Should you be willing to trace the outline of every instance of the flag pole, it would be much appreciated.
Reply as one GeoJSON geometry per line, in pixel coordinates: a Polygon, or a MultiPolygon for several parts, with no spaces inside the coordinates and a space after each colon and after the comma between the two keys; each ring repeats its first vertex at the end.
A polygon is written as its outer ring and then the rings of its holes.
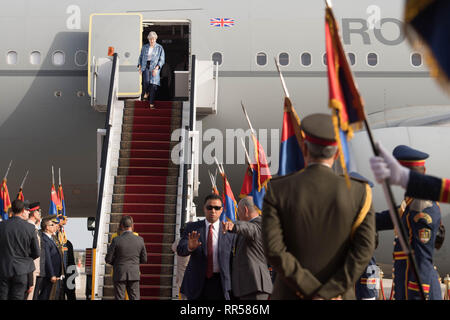
{"type": "Polygon", "coordinates": [[[278,60],[275,58],[274,57],[276,67],[279,74],[282,85],[282,87],[286,97],[289,98],[290,98],[285,81],[283,76],[281,72],[280,66],[278,60]]]}
{"type": "Polygon", "coordinates": [[[23,189],[24,184],[28,175],[29,171],[27,170],[25,177],[24,177],[20,186],[20,189],[23,189]]]}
{"type": "MultiPolygon", "coordinates": [[[[422,283],[418,271],[417,263],[415,257],[414,252],[411,248],[410,244],[405,240],[408,239],[406,230],[403,224],[396,208],[394,196],[390,186],[389,179],[385,179],[382,184],[383,190],[389,209],[390,217],[396,231],[403,252],[407,255],[415,277],[419,286],[419,290],[422,300],[426,299],[422,283]]],[[[371,128],[367,120],[367,116],[364,109],[364,104],[361,98],[360,99],[361,108],[363,113],[364,121],[369,140],[375,156],[379,156],[379,151],[375,144],[371,128]]],[[[325,0],[326,8],[330,13],[334,21],[334,14],[333,16],[331,1],[329,0],[325,0]]],[[[353,80],[354,78],[353,73],[350,67],[347,67],[353,80]]],[[[340,49],[344,52],[341,41],[338,41],[337,45],[343,49],[340,49]]]]}
{"type": "Polygon", "coordinates": [[[244,106],[242,101],[241,100],[241,105],[247,121],[250,128],[252,134],[255,135],[255,132],[252,126],[250,121],[246,110],[244,106]]]}
{"type": "Polygon", "coordinates": [[[11,160],[9,164],[8,168],[5,175],[3,179],[6,180],[11,167],[13,161],[11,160]]]}
{"type": "Polygon", "coordinates": [[[213,188],[218,188],[216,187],[216,183],[215,179],[210,171],[208,170],[209,175],[211,182],[213,188]]]}
{"type": "Polygon", "coordinates": [[[248,163],[250,169],[253,173],[253,169],[251,165],[251,161],[247,150],[244,142],[241,136],[241,142],[243,147],[245,151],[246,159],[248,163]]]}
{"type": "Polygon", "coordinates": [[[52,185],[54,185],[54,169],[52,164],[52,185]]]}
{"type": "MultiPolygon", "coordinates": [[[[394,196],[390,186],[389,179],[385,179],[382,184],[384,194],[388,204],[390,216],[395,228],[397,231],[398,238],[403,251],[407,255],[411,265],[414,274],[419,286],[420,294],[423,300],[426,300],[425,294],[420,276],[419,276],[417,263],[415,257],[414,252],[411,248],[410,244],[406,241],[407,237],[407,233],[399,215],[396,209],[394,196]]],[[[379,156],[380,154],[374,142],[373,134],[366,117],[365,116],[364,121],[365,125],[372,148],[375,156],[379,156]]]]}
{"type": "Polygon", "coordinates": [[[214,160],[218,168],[220,173],[223,174],[224,174],[224,173],[223,166],[222,168],[218,161],[216,157],[214,157],[214,160]]]}
{"type": "Polygon", "coordinates": [[[61,186],[61,168],[59,168],[59,186],[61,186]]]}

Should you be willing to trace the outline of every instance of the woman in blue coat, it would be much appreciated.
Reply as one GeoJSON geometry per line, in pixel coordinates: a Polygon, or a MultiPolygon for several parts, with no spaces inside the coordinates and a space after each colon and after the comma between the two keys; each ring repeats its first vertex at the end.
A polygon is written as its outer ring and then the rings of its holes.
{"type": "Polygon", "coordinates": [[[138,64],[139,71],[142,76],[143,86],[143,100],[148,99],[150,103],[150,108],[154,108],[154,103],[155,95],[157,90],[160,85],[160,73],[161,69],[165,62],[165,55],[164,50],[162,46],[156,42],[158,36],[155,31],[151,31],[148,36],[149,43],[143,46],[139,57],[138,64]]]}

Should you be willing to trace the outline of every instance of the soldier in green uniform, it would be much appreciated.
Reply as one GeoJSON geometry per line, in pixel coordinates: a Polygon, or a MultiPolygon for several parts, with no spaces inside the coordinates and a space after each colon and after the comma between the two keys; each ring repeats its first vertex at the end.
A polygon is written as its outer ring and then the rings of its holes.
{"type": "Polygon", "coordinates": [[[337,144],[331,117],[325,114],[314,114],[304,118],[301,125],[305,136],[304,155],[306,168],[292,174],[272,179],[269,183],[264,200],[262,226],[263,243],[268,262],[275,270],[277,274],[271,299],[355,299],[354,285],[365,269],[374,253],[375,245],[375,221],[372,206],[372,190],[366,182],[352,178],[349,189],[344,178],[333,171],[332,166],[338,154],[337,144]]]}

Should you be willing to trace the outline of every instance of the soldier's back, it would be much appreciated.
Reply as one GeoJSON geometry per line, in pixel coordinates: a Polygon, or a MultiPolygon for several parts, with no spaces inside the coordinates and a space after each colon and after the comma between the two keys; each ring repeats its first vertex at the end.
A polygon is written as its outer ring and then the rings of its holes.
{"type": "MultiPolygon", "coordinates": [[[[268,188],[264,201],[276,208],[279,221],[287,251],[295,257],[303,268],[308,269],[321,284],[326,283],[338,269],[342,267],[348,252],[352,231],[358,226],[358,214],[365,210],[364,217],[371,207],[371,195],[370,190],[365,183],[351,179],[350,191],[348,188],[344,177],[335,174],[331,168],[319,164],[309,166],[305,170],[283,177],[272,179],[268,188]]],[[[295,292],[291,289],[278,277],[275,284],[273,295],[273,299],[284,299],[295,298],[295,292]]],[[[266,223],[271,223],[271,219],[267,219],[266,223]]],[[[270,226],[266,226],[265,230],[269,230],[270,226]]]]}

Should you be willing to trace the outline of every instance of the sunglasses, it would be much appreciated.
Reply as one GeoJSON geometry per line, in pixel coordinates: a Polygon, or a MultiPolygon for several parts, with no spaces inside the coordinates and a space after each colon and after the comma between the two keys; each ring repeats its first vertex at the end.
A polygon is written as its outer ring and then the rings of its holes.
{"type": "Polygon", "coordinates": [[[210,205],[205,208],[208,210],[213,210],[213,209],[217,211],[223,208],[221,207],[223,206],[212,206],[210,205]]]}

